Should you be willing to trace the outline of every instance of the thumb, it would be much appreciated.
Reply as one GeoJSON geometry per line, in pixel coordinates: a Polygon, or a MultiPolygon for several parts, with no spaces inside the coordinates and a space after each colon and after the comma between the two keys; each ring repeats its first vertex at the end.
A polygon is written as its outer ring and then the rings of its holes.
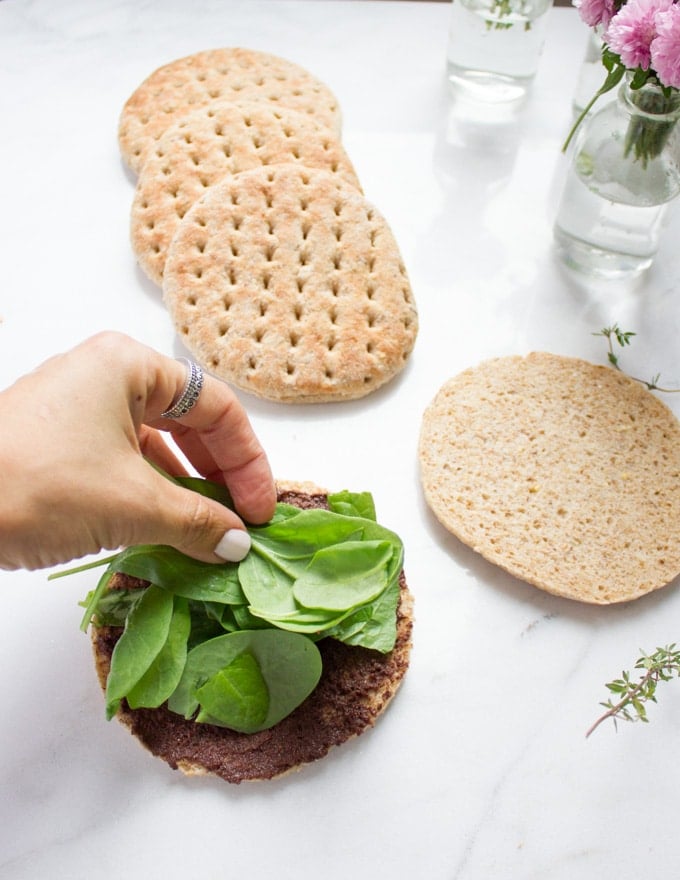
{"type": "Polygon", "coordinates": [[[143,513],[136,517],[132,527],[134,538],[130,543],[154,543],[170,545],[189,556],[202,561],[217,563],[225,561],[238,562],[246,556],[251,546],[251,539],[241,519],[232,511],[223,505],[198,493],[174,484],[159,475],[154,481],[154,504],[145,507],[143,513]]]}

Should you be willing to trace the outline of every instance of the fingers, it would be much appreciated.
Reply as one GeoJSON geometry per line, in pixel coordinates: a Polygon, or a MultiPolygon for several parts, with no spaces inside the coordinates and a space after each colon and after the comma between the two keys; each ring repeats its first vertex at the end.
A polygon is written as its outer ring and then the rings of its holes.
{"type": "Polygon", "coordinates": [[[187,470],[165,441],[162,433],[143,424],[139,434],[139,441],[140,449],[145,458],[156,464],[166,473],[172,476],[188,476],[187,470]]]}
{"type": "Polygon", "coordinates": [[[139,476],[147,482],[147,492],[141,493],[144,497],[132,499],[126,518],[126,545],[145,543],[170,545],[193,558],[212,563],[224,561],[238,562],[245,557],[251,546],[250,537],[239,517],[232,511],[220,504],[199,494],[176,485],[155,472],[146,463],[141,465],[148,473],[139,476]]]}
{"type": "Polygon", "coordinates": [[[205,477],[223,483],[229,488],[237,510],[248,522],[259,523],[267,521],[273,515],[276,501],[276,490],[267,457],[252,428],[245,411],[230,387],[211,376],[205,376],[202,390],[194,407],[177,421],[158,418],[158,405],[167,408],[182,390],[186,379],[186,368],[178,362],[173,362],[175,380],[174,395],[170,401],[161,399],[156,395],[150,397],[147,409],[150,424],[170,431],[178,446],[195,468],[205,477]]]}

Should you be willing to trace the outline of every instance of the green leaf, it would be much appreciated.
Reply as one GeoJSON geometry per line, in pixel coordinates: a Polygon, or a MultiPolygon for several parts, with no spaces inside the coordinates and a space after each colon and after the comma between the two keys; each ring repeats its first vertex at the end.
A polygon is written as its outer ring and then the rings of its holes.
{"type": "Polygon", "coordinates": [[[347,540],[361,538],[363,521],[353,517],[347,517],[322,509],[301,510],[298,515],[260,528],[255,528],[250,531],[254,550],[264,556],[271,552],[281,559],[294,560],[309,557],[320,548],[347,540]]]}
{"type": "Polygon", "coordinates": [[[180,597],[174,597],[173,612],[166,641],[154,660],[136,684],[126,693],[126,699],[132,709],[142,707],[155,708],[164,703],[175,689],[182,675],[187,655],[187,643],[191,626],[191,620],[187,600],[180,597]]]}
{"type": "Polygon", "coordinates": [[[222,725],[240,732],[247,732],[258,729],[264,722],[267,716],[269,705],[269,692],[257,661],[250,652],[244,652],[236,657],[226,666],[206,681],[207,682],[195,691],[201,708],[195,721],[222,725]]]}
{"type": "Polygon", "coordinates": [[[83,632],[86,632],[94,614],[99,601],[106,592],[113,575],[113,571],[109,567],[101,576],[95,589],[89,594],[85,604],[85,610],[82,617],[80,627],[83,632]]]}
{"type": "Polygon", "coordinates": [[[276,506],[274,515],[268,524],[270,525],[284,520],[292,518],[302,513],[303,509],[290,504],[279,502],[276,506]]]}
{"type": "Polygon", "coordinates": [[[131,611],[127,619],[124,631],[114,648],[112,655],[106,690],[107,717],[111,718],[116,712],[121,699],[127,695],[147,671],[163,647],[167,639],[173,612],[173,595],[158,587],[151,586],[145,590],[144,594],[131,611]]]}
{"type": "Polygon", "coordinates": [[[249,607],[250,613],[272,625],[286,631],[304,634],[310,636],[318,635],[342,622],[346,617],[352,613],[352,609],[342,612],[328,612],[321,610],[299,608],[287,615],[275,616],[254,607],[249,607]]]}
{"type": "Polygon", "coordinates": [[[210,639],[224,634],[225,628],[217,613],[213,614],[211,608],[228,610],[233,606],[218,604],[189,601],[189,606],[191,621],[191,627],[188,639],[188,650],[201,643],[210,639]]]}
{"type": "Polygon", "coordinates": [[[375,601],[359,609],[325,632],[325,636],[334,638],[347,644],[375,650],[385,654],[394,648],[397,635],[396,614],[400,596],[400,587],[398,581],[394,581],[375,601]]]}
{"type": "Polygon", "coordinates": [[[110,570],[124,573],[147,581],[166,590],[188,599],[209,601],[231,604],[241,604],[245,602],[238,578],[238,565],[234,563],[216,564],[202,562],[186,556],[172,547],[160,545],[137,545],[121,552],[111,564],[110,570]]]}
{"type": "Polygon", "coordinates": [[[348,516],[352,516],[376,521],[376,512],[372,494],[368,492],[358,493],[353,493],[346,490],[345,491],[328,495],[328,501],[329,509],[333,512],[348,516]]]}
{"type": "MultiPolygon", "coordinates": [[[[253,550],[239,566],[239,575],[250,613],[288,631],[316,635],[335,627],[364,604],[368,604],[398,579],[403,563],[403,545],[396,535],[372,520],[342,515],[325,510],[309,510],[266,530],[253,530],[253,550]],[[326,607],[308,607],[307,602],[314,602],[326,607]],[[379,546],[379,563],[373,555],[379,546]]],[[[372,619],[374,627],[380,619],[388,628],[385,638],[377,640],[384,644],[394,637],[394,623],[380,617],[372,619]]]]}
{"type": "Polygon", "coordinates": [[[97,626],[114,626],[123,627],[131,610],[145,592],[145,588],[138,589],[109,589],[100,597],[94,610],[94,616],[97,626]]]}
{"type": "Polygon", "coordinates": [[[183,487],[216,501],[233,510],[234,506],[233,500],[229,491],[226,486],[198,477],[185,476],[175,477],[175,481],[183,487]]]}
{"type": "Polygon", "coordinates": [[[336,546],[324,548],[315,553],[309,565],[293,584],[293,594],[297,602],[307,608],[338,612],[346,611],[373,601],[387,586],[387,566],[393,554],[392,544],[385,541],[367,541],[361,542],[347,541],[336,546]]]}
{"type": "Polygon", "coordinates": [[[321,674],[321,657],[315,644],[304,636],[275,629],[264,629],[231,633],[201,644],[189,652],[182,679],[169,701],[169,708],[187,718],[193,717],[200,707],[198,692],[208,680],[227,667],[236,657],[248,651],[256,660],[269,693],[269,704],[265,719],[255,727],[242,732],[253,732],[273,726],[293,711],[315,688],[321,674]]]}
{"type": "Polygon", "coordinates": [[[257,552],[250,552],[239,565],[239,577],[243,593],[251,607],[261,607],[265,613],[275,616],[284,615],[295,612],[296,608],[293,592],[294,575],[298,569],[301,574],[304,562],[295,568],[289,564],[285,564],[285,569],[278,565],[279,560],[270,554],[265,557],[260,556],[257,552]]]}

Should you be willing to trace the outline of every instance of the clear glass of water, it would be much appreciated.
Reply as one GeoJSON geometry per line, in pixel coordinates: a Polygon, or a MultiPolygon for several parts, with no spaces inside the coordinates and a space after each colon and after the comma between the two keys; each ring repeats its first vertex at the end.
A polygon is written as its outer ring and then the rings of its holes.
{"type": "Polygon", "coordinates": [[[525,100],[536,72],[546,36],[547,16],[553,0],[453,0],[447,51],[447,76],[453,90],[469,98],[494,104],[519,104],[525,100]]]}

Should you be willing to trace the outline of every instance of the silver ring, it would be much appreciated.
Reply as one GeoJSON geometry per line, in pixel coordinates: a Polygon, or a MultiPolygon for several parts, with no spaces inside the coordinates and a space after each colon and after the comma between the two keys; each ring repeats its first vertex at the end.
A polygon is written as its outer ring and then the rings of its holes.
{"type": "Polygon", "coordinates": [[[177,359],[187,365],[187,377],[183,390],[177,399],[172,403],[171,407],[160,415],[164,418],[177,419],[182,417],[188,413],[194,406],[198,399],[203,386],[204,378],[203,372],[200,366],[192,361],[184,358],[177,359]]]}

